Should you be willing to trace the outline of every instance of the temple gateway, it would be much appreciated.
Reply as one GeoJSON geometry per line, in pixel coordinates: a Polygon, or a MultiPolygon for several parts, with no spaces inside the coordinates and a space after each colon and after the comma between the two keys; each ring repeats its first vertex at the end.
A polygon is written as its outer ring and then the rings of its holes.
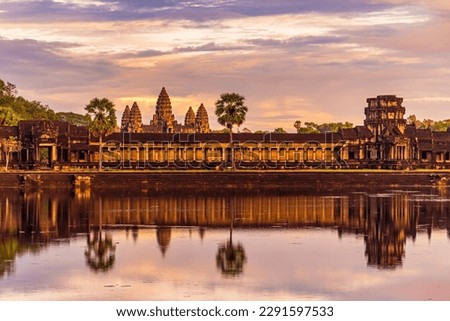
{"type": "MultiPolygon", "coordinates": [[[[420,168],[441,169],[450,168],[450,129],[444,132],[416,128],[414,124],[406,124],[403,99],[391,94],[367,99],[367,105],[364,110],[365,116],[364,125],[332,132],[317,134],[279,133],[260,134],[254,133],[237,133],[233,135],[234,141],[231,146],[228,133],[211,133],[206,109],[201,103],[196,112],[190,107],[186,114],[184,124],[175,121],[168,92],[163,88],[158,98],[154,115],[148,124],[143,124],[140,110],[136,103],[123,111],[120,130],[103,138],[102,153],[103,166],[111,168],[161,168],[182,169],[225,168],[231,165],[231,149],[235,149],[235,160],[238,168],[280,169],[327,168],[415,169],[420,168]]],[[[9,165],[21,169],[49,168],[60,169],[72,167],[83,168],[96,168],[99,160],[99,139],[85,127],[72,125],[62,121],[28,120],[19,122],[18,126],[0,126],[0,142],[2,146],[0,154],[0,164],[6,165],[6,158],[8,154],[9,165]]]]}

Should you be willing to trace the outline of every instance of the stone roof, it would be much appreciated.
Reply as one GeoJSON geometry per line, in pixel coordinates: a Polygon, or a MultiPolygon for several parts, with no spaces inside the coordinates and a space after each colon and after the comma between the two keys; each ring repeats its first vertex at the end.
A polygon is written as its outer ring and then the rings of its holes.
{"type": "Polygon", "coordinates": [[[353,128],[348,128],[340,129],[340,133],[341,133],[343,139],[350,140],[365,139],[369,139],[373,137],[373,135],[371,131],[365,126],[357,126],[353,128]]]}

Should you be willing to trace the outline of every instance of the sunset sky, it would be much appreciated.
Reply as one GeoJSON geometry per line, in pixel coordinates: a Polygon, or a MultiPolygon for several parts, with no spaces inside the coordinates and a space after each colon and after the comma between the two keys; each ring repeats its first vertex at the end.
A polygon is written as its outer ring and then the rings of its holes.
{"type": "Polygon", "coordinates": [[[119,122],[124,107],[137,101],[141,109],[144,123],[148,124],[161,88],[165,86],[171,98],[173,111],[177,120],[182,122],[189,105],[195,109],[203,102],[208,111],[212,129],[219,129],[214,113],[214,104],[222,92],[237,92],[245,96],[249,112],[245,126],[251,130],[272,130],[280,126],[293,133],[295,120],[319,122],[352,121],[356,126],[363,123],[366,98],[389,93],[403,97],[407,115],[414,114],[419,118],[450,119],[450,0],[342,0],[246,0],[242,1],[224,0],[177,1],[163,0],[0,0],[0,79],[16,84],[20,95],[30,100],[38,100],[56,110],[84,113],[84,106],[94,97],[107,97],[115,103],[119,122]]]}

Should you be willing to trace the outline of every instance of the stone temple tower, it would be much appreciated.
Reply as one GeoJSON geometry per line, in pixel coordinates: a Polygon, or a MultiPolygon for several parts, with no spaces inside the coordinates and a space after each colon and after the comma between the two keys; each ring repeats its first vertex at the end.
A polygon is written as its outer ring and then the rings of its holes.
{"type": "Polygon", "coordinates": [[[404,135],[406,127],[406,120],[404,117],[405,111],[405,107],[402,106],[403,98],[396,97],[395,95],[382,95],[375,98],[367,98],[368,105],[365,109],[365,113],[366,117],[363,124],[372,132],[373,136],[370,142],[366,146],[365,154],[373,161],[402,161],[408,158],[411,150],[410,139],[404,135]]]}
{"type": "Polygon", "coordinates": [[[134,102],[130,111],[130,132],[137,133],[141,133],[142,131],[142,119],[141,112],[136,102],[134,102]]]}
{"type": "Polygon", "coordinates": [[[172,108],[170,99],[168,94],[165,88],[163,87],[159,95],[156,106],[155,113],[152,120],[150,124],[155,126],[163,132],[166,133],[170,133],[174,132],[174,125],[176,125],[175,117],[172,112],[172,108]]]}
{"type": "Polygon", "coordinates": [[[406,126],[406,119],[404,119],[405,107],[402,106],[403,98],[396,97],[395,95],[382,95],[375,98],[368,98],[367,101],[368,105],[365,109],[366,118],[364,121],[364,125],[368,127],[377,139],[388,135],[394,131],[398,132],[399,134],[403,134],[406,126]]]}
{"type": "Polygon", "coordinates": [[[130,119],[130,109],[128,105],[126,105],[125,109],[122,115],[121,124],[121,131],[124,132],[124,131],[127,132],[128,130],[130,119]]]}
{"type": "Polygon", "coordinates": [[[189,108],[186,114],[185,119],[184,125],[187,126],[194,127],[195,125],[196,116],[192,108],[193,107],[189,107],[189,108]]]}
{"type": "Polygon", "coordinates": [[[128,105],[126,106],[122,116],[121,125],[121,131],[124,132],[137,133],[141,133],[142,131],[142,118],[140,110],[136,102],[134,102],[132,106],[131,111],[128,105]]]}
{"type": "Polygon", "coordinates": [[[210,131],[208,114],[206,109],[202,103],[198,108],[195,120],[195,131],[199,133],[209,133],[210,131]]]}

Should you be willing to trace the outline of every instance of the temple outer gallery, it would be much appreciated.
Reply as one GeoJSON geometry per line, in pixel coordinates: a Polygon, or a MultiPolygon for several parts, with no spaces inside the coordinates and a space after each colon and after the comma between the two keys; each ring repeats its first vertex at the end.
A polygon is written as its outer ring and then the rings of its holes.
{"type": "MultiPolygon", "coordinates": [[[[391,94],[367,99],[367,105],[364,109],[365,116],[364,125],[329,133],[313,134],[301,134],[293,133],[277,134],[233,133],[236,164],[238,168],[285,169],[324,168],[368,168],[407,169],[427,168],[438,169],[450,168],[450,129],[445,132],[436,132],[429,129],[420,129],[406,123],[403,99],[391,94]]],[[[103,138],[103,166],[114,168],[161,168],[182,169],[209,168],[213,169],[229,167],[231,163],[231,147],[228,133],[214,133],[210,131],[208,114],[202,103],[196,113],[189,107],[183,124],[178,123],[173,115],[170,99],[164,87],[156,103],[155,113],[148,124],[143,124],[140,110],[135,102],[130,109],[128,105],[123,112],[120,130],[103,138]]],[[[87,127],[71,125],[64,121],[30,120],[19,122],[18,126],[0,126],[0,139],[16,138],[18,145],[10,157],[10,166],[25,169],[44,168],[97,167],[99,158],[99,139],[90,133],[87,127]]],[[[6,153],[0,151],[0,164],[5,164],[6,153]]]]}

